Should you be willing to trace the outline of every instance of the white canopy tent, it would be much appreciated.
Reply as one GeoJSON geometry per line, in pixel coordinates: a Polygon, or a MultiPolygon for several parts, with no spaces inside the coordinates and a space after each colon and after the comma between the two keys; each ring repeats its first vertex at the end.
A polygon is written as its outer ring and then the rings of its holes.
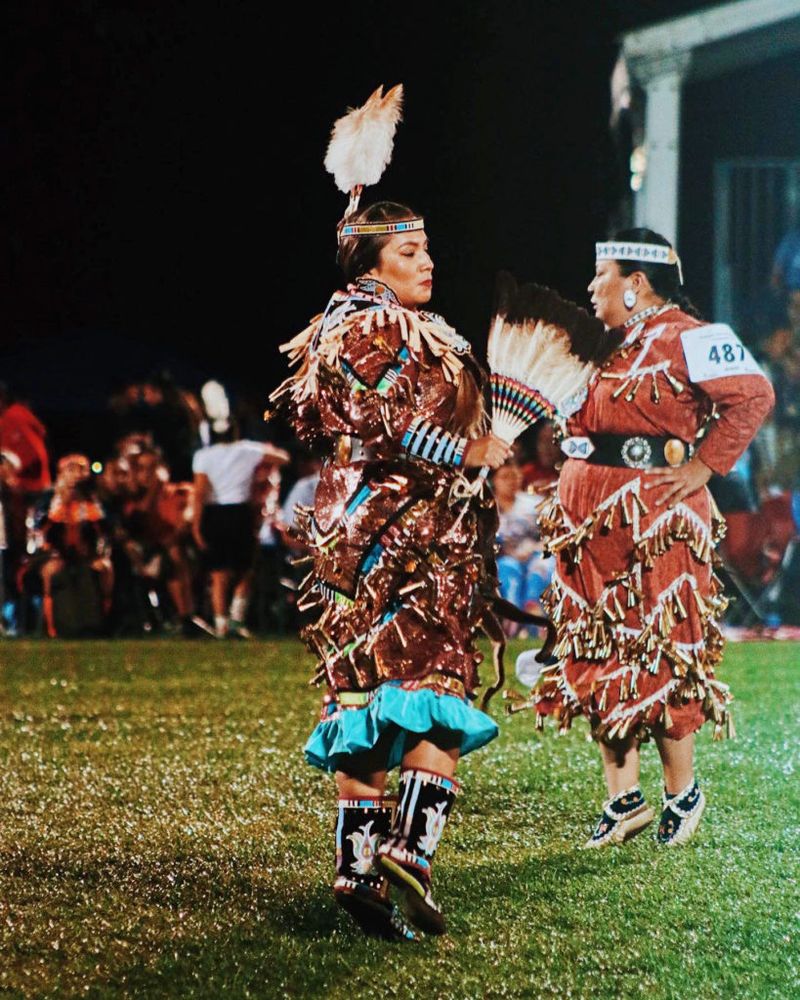
{"type": "Polygon", "coordinates": [[[644,128],[644,160],[634,204],[635,225],[647,225],[674,240],[678,238],[678,211],[682,89],[685,83],[717,76],[800,49],[800,0],[736,0],[622,35],[620,60],[612,86],[616,86],[619,99],[619,82],[627,77],[641,87],[645,93],[644,128]]]}

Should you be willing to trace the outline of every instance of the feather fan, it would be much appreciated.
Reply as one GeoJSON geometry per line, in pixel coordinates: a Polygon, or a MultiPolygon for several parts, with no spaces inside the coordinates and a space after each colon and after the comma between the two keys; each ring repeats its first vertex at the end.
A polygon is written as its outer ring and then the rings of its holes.
{"type": "Polygon", "coordinates": [[[326,170],[333,175],[337,186],[342,192],[349,194],[358,187],[377,184],[391,159],[396,128],[401,118],[403,91],[402,84],[398,84],[383,95],[383,84],[376,89],[363,106],[351,110],[334,124],[324,163],[326,170]]]}
{"type": "MultiPolygon", "coordinates": [[[[509,444],[541,418],[553,418],[556,414],[569,415],[575,408],[574,401],[585,388],[594,372],[621,340],[619,331],[606,331],[603,323],[548,288],[531,283],[519,286],[508,272],[499,272],[497,281],[495,310],[490,329],[487,350],[492,402],[491,432],[509,444]]],[[[484,466],[474,481],[457,480],[452,493],[454,501],[481,493],[490,468],[484,466]]]]}
{"type": "Polygon", "coordinates": [[[519,286],[510,274],[503,272],[498,276],[495,314],[491,325],[488,346],[488,362],[491,373],[492,405],[492,433],[510,443],[541,417],[550,418],[568,408],[570,403],[586,386],[598,363],[607,354],[609,338],[602,323],[577,306],[564,300],[555,291],[533,284],[519,286]]]}

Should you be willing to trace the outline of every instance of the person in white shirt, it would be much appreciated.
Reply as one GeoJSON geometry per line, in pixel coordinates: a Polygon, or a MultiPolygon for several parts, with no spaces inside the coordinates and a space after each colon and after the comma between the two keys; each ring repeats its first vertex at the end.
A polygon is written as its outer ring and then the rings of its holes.
{"type": "Polygon", "coordinates": [[[233,423],[225,430],[214,435],[215,443],[197,450],[193,458],[195,497],[193,536],[210,573],[211,595],[216,635],[221,638],[229,634],[248,639],[251,635],[244,624],[251,585],[253,560],[256,546],[257,514],[252,501],[253,478],[257,468],[263,463],[281,466],[290,460],[288,453],[270,444],[240,439],[233,423]],[[232,592],[232,598],[229,611],[227,605],[232,592]]]}

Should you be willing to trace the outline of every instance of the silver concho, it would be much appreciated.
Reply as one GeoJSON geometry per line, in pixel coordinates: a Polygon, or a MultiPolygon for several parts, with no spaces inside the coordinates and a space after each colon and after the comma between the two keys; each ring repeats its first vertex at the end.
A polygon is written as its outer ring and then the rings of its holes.
{"type": "Polygon", "coordinates": [[[622,446],[621,451],[621,457],[626,466],[631,468],[642,469],[649,467],[652,454],[651,448],[647,440],[641,437],[633,437],[626,440],[622,446]]]}

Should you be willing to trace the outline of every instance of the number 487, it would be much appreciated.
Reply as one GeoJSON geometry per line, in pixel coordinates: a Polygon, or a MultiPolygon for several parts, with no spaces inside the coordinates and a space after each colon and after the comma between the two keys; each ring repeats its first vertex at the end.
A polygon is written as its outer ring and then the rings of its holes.
{"type": "Polygon", "coordinates": [[[721,345],[713,345],[710,350],[709,355],[709,361],[717,363],[740,361],[744,360],[745,356],[745,347],[741,344],[730,344],[726,343],[721,345]]]}

